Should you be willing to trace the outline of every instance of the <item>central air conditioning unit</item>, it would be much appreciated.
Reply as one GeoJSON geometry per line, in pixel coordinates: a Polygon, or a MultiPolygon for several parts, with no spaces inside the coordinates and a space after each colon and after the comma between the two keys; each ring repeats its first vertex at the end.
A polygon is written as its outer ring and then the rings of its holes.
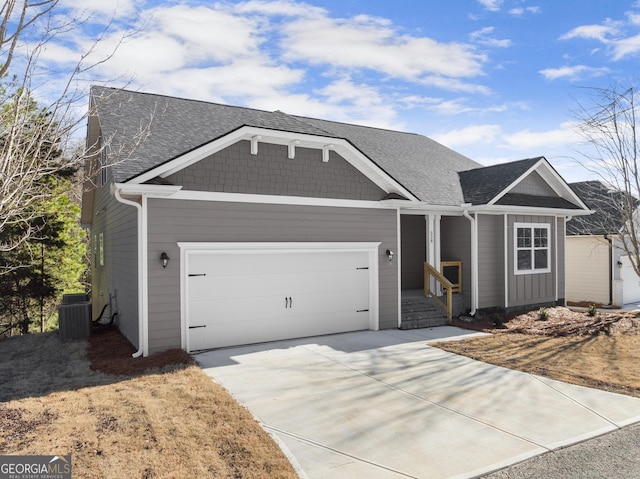
{"type": "Polygon", "coordinates": [[[91,333],[92,303],[88,301],[86,294],[69,294],[63,296],[63,301],[58,307],[58,311],[59,333],[62,340],[70,340],[83,339],[89,337],[91,333]]]}

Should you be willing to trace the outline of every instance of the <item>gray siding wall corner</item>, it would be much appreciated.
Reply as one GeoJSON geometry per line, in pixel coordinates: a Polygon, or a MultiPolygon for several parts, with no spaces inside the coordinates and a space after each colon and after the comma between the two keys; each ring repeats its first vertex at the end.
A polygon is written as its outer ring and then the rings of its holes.
{"type": "Polygon", "coordinates": [[[183,186],[184,190],[208,191],[253,194],[293,196],[380,201],[386,193],[335,152],[331,152],[328,163],[323,163],[321,150],[296,147],[294,159],[288,159],[288,146],[263,143],[259,143],[258,155],[252,155],[250,141],[242,140],[166,178],[171,183],[183,186]]]}
{"type": "Polygon", "coordinates": [[[94,320],[98,316],[104,305],[109,303],[110,294],[116,296],[114,307],[119,311],[116,326],[134,346],[138,348],[138,276],[137,213],[134,207],[119,203],[109,192],[110,183],[96,190],[92,227],[90,232],[92,249],[92,304],[94,320]],[[104,265],[99,265],[98,246],[100,234],[103,234],[103,249],[104,265]]]}
{"type": "Polygon", "coordinates": [[[507,267],[509,296],[508,307],[512,308],[531,305],[552,303],[556,301],[556,247],[558,247],[558,253],[562,252],[562,257],[558,264],[564,263],[564,251],[558,243],[558,239],[561,234],[557,231],[558,225],[555,217],[524,215],[508,215],[508,234],[507,245],[509,249],[508,255],[508,269],[507,267]],[[551,228],[550,241],[550,258],[551,271],[547,273],[523,274],[516,275],[514,271],[514,223],[538,223],[549,224],[551,228]]]}
{"type": "Polygon", "coordinates": [[[504,238],[504,215],[477,215],[478,227],[478,308],[501,308],[505,307],[504,238]]]}
{"type": "Polygon", "coordinates": [[[462,261],[463,280],[462,287],[463,291],[464,309],[471,309],[471,226],[470,222],[467,218],[460,216],[442,216],[440,227],[441,249],[441,261],[462,261]]]}
{"type": "Polygon", "coordinates": [[[381,242],[379,249],[379,324],[381,329],[398,327],[398,280],[397,261],[390,263],[386,257],[386,249],[397,250],[397,214],[395,210],[387,210],[348,208],[196,201],[164,199],[150,199],[148,203],[149,353],[181,347],[180,272],[180,253],[177,242],[381,242]],[[171,259],[169,266],[163,270],[158,259],[164,250],[171,259]]]}

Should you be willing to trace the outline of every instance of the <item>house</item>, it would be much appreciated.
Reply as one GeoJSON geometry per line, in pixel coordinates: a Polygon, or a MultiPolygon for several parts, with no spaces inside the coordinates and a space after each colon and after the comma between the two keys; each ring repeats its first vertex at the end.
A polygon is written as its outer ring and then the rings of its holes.
{"type": "MultiPolygon", "coordinates": [[[[622,243],[620,234],[624,227],[627,198],[624,192],[610,188],[601,182],[595,180],[569,184],[572,188],[589,208],[594,211],[593,215],[576,217],[567,221],[566,286],[566,297],[568,302],[601,305],[621,306],[629,303],[640,302],[640,280],[633,269],[622,243]]],[[[633,200],[632,211],[637,207],[637,200],[633,200]]]]}
{"type": "Polygon", "coordinates": [[[364,329],[398,328],[402,321],[402,295],[423,288],[437,296],[454,290],[440,275],[444,265],[453,264],[459,276],[455,292],[466,312],[519,309],[564,303],[565,218],[589,213],[589,209],[542,156],[487,168],[425,136],[285,114],[95,86],[91,91],[87,139],[89,158],[81,221],[90,228],[93,245],[92,298],[95,315],[112,298],[117,298],[118,328],[145,355],[177,346],[188,351],[364,329]]]}

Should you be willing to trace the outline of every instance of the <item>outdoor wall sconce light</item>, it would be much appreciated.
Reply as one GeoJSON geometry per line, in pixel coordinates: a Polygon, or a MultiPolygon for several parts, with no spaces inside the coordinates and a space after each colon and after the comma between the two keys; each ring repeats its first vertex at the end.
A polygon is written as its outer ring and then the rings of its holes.
{"type": "Polygon", "coordinates": [[[166,268],[168,265],[170,259],[166,252],[162,252],[160,256],[160,260],[163,268],[166,268]]]}
{"type": "Polygon", "coordinates": [[[389,262],[392,262],[394,254],[393,250],[387,249],[386,252],[389,262]]]}
{"type": "Polygon", "coordinates": [[[619,259],[617,262],[618,267],[621,268],[622,268],[623,264],[619,259]]]}

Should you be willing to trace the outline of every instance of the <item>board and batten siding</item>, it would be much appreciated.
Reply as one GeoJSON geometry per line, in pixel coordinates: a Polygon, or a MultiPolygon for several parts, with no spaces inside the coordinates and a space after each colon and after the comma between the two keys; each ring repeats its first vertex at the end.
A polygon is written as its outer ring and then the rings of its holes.
{"type": "Polygon", "coordinates": [[[284,205],[198,201],[192,200],[150,199],[148,205],[149,353],[181,346],[180,299],[180,253],[177,242],[381,242],[379,249],[379,328],[398,328],[398,280],[397,261],[389,262],[386,255],[386,249],[397,250],[397,212],[393,210],[284,205]],[[159,259],[162,252],[166,252],[171,259],[167,269],[162,269],[159,259]]]}
{"type": "Polygon", "coordinates": [[[501,308],[505,306],[504,242],[504,215],[482,215],[476,215],[478,230],[478,308],[501,308]]]}
{"type": "MultiPolygon", "coordinates": [[[[95,194],[93,219],[90,232],[92,245],[92,299],[93,319],[97,318],[104,305],[109,303],[110,294],[116,296],[114,307],[118,309],[117,325],[119,330],[134,346],[138,346],[138,275],[137,212],[135,207],[119,203],[109,191],[109,183],[103,187],[97,189],[95,194]],[[100,265],[99,261],[96,240],[103,233],[104,243],[104,265],[100,265]]],[[[105,314],[109,311],[108,307],[105,314]]]]}
{"type": "Polygon", "coordinates": [[[609,284],[610,250],[608,241],[602,236],[567,236],[566,265],[567,269],[566,284],[567,291],[566,300],[571,301],[586,301],[598,304],[608,304],[610,295],[609,284]]]}
{"type": "Polygon", "coordinates": [[[442,216],[440,226],[441,250],[441,261],[461,261],[463,277],[462,285],[464,308],[471,309],[471,225],[469,220],[462,216],[442,216]]]}
{"type": "MultiPolygon", "coordinates": [[[[507,274],[508,274],[508,308],[556,302],[556,257],[555,252],[558,245],[558,238],[564,235],[564,231],[558,232],[558,223],[555,217],[549,216],[509,215],[507,219],[508,223],[508,234],[507,245],[509,249],[507,274]],[[550,234],[550,259],[551,271],[547,273],[521,274],[515,275],[514,268],[515,253],[514,249],[514,223],[536,223],[549,224],[551,229],[550,234]]],[[[560,246],[558,250],[559,256],[558,264],[564,263],[564,253],[560,246]]],[[[564,282],[564,278],[558,277],[558,280],[564,282]]],[[[558,271],[559,274],[565,271],[558,271]]]]}

